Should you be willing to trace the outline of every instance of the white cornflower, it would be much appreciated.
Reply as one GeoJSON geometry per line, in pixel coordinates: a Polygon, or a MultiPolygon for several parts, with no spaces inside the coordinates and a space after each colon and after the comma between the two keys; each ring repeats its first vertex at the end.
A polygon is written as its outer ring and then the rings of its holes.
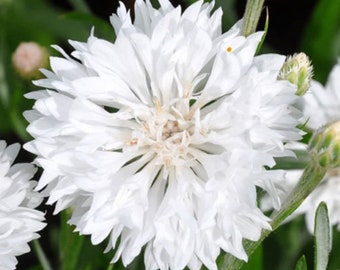
{"type": "Polygon", "coordinates": [[[160,1],[160,9],[154,9],[148,1],[136,0],[135,21],[131,21],[130,14],[122,4],[111,20],[116,33],[116,39],[114,43],[90,36],[87,42],[69,41],[74,50],[69,57],[60,47],[55,47],[64,57],[50,57],[52,72],[44,70],[46,79],[36,81],[37,85],[48,89],[31,93],[26,96],[36,100],[33,110],[24,113],[30,123],[28,130],[35,139],[24,146],[37,156],[36,161],[44,170],[38,186],[49,194],[48,204],[56,203],[56,213],[71,206],[74,211],[70,221],[81,234],[91,234],[92,243],[96,244],[110,237],[108,249],[116,249],[115,261],[121,258],[126,266],[145,248],[145,269],[199,269],[202,264],[211,269],[216,269],[215,261],[221,249],[243,260],[248,259],[242,244],[243,239],[258,240],[262,229],[270,229],[269,220],[258,208],[256,202],[256,185],[269,192],[276,206],[280,206],[275,180],[282,176],[281,171],[268,171],[264,168],[275,165],[274,157],[292,154],[285,149],[285,142],[300,139],[296,117],[290,106],[295,100],[295,87],[287,81],[278,81],[277,77],[285,58],[274,54],[253,57],[263,33],[255,33],[246,38],[241,35],[241,21],[226,33],[221,34],[221,9],[209,16],[214,4],[200,1],[192,5],[181,14],[181,7],[174,8],[167,0],[160,1]]]}
{"type": "Polygon", "coordinates": [[[37,233],[46,225],[42,222],[44,219],[44,213],[34,209],[40,204],[41,200],[37,193],[32,190],[35,183],[33,181],[29,181],[33,176],[37,169],[31,164],[13,164],[14,161],[20,148],[19,144],[14,144],[7,147],[5,141],[0,141],[0,269],[7,270],[16,268],[17,262],[16,257],[29,251],[28,242],[39,237],[37,233]]]}

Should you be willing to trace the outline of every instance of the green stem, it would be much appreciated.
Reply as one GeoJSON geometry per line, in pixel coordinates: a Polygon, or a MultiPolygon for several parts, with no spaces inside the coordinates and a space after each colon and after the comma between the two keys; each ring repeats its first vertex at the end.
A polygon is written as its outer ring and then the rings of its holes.
{"type": "Polygon", "coordinates": [[[113,270],[114,268],[114,264],[109,264],[108,268],[106,269],[109,270],[113,270]]]}
{"type": "MultiPolygon", "coordinates": [[[[315,188],[320,182],[323,178],[327,171],[327,168],[319,166],[318,159],[314,158],[307,166],[304,171],[303,175],[302,175],[298,184],[290,194],[283,204],[280,210],[273,212],[272,217],[271,215],[272,220],[271,224],[272,230],[263,230],[260,239],[256,242],[254,242],[247,240],[244,241],[244,246],[246,253],[250,256],[269,234],[278,228],[283,221],[291,214],[297,209],[297,208],[304,200],[315,188]]],[[[228,270],[238,270],[243,266],[245,262],[229,254],[225,254],[218,262],[219,269],[228,270]]]]}
{"type": "Polygon", "coordinates": [[[248,36],[256,31],[256,28],[258,24],[259,18],[260,18],[264,2],[264,0],[248,0],[247,2],[245,11],[243,17],[243,25],[242,34],[247,37],[248,36]]]}
{"type": "Polygon", "coordinates": [[[33,246],[33,248],[43,269],[44,270],[52,270],[52,268],[38,240],[34,240],[33,242],[32,240],[33,246]]]}

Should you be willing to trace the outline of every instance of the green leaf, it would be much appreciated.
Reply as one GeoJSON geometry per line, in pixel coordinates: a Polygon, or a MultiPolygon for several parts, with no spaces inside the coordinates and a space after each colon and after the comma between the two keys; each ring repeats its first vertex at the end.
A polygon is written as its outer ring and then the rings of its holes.
{"type": "Polygon", "coordinates": [[[310,158],[307,151],[303,150],[298,150],[294,152],[296,156],[297,157],[283,157],[275,158],[276,164],[274,168],[277,169],[283,169],[287,170],[296,169],[303,169],[306,165],[309,162],[310,158]]]}
{"type": "Polygon", "coordinates": [[[321,82],[325,82],[325,81],[332,66],[336,61],[338,51],[335,46],[339,42],[340,20],[340,0],[319,0],[308,24],[307,25],[301,44],[300,49],[306,53],[311,58],[315,72],[315,78],[321,82]]]}
{"type": "Polygon", "coordinates": [[[262,270],[263,268],[263,248],[261,244],[250,257],[248,263],[243,266],[242,269],[243,270],[262,270]]]}
{"type": "Polygon", "coordinates": [[[38,240],[34,240],[33,242],[32,240],[33,248],[38,258],[42,268],[45,270],[52,270],[52,268],[48,259],[38,240]]]}
{"type": "Polygon", "coordinates": [[[70,226],[67,222],[69,215],[67,211],[63,211],[60,215],[61,219],[60,243],[60,248],[59,246],[61,260],[62,264],[62,270],[70,270],[77,269],[77,265],[78,261],[82,248],[84,240],[84,236],[81,236],[77,233],[73,233],[74,227],[70,226]]]}
{"type": "MultiPolygon", "coordinates": [[[[74,232],[75,227],[68,224],[67,223],[71,215],[71,210],[66,210],[61,213],[61,218],[59,242],[60,261],[61,265],[60,270],[67,270],[82,269],[86,270],[97,269],[105,269],[109,264],[113,257],[113,252],[112,250],[106,253],[103,252],[108,244],[109,240],[108,238],[102,243],[96,246],[91,243],[90,237],[82,235],[80,236],[78,232],[74,232]]],[[[115,270],[126,269],[131,269],[129,268],[125,268],[120,262],[115,264],[114,268],[115,270]]],[[[142,269],[140,268],[134,268],[137,269],[142,269]]]]}
{"type": "Polygon", "coordinates": [[[328,259],[331,248],[331,242],[330,227],[327,207],[325,203],[321,202],[318,207],[316,212],[315,219],[315,225],[314,229],[315,239],[315,244],[314,267],[315,270],[327,270],[328,259]]]}
{"type": "Polygon", "coordinates": [[[295,267],[295,270],[307,270],[307,264],[305,256],[303,255],[298,261],[295,267]]]}
{"type": "Polygon", "coordinates": [[[258,45],[256,50],[256,54],[258,54],[260,51],[267,35],[269,26],[269,12],[267,8],[266,10],[266,18],[264,28],[264,33],[259,44],[258,45]]]}

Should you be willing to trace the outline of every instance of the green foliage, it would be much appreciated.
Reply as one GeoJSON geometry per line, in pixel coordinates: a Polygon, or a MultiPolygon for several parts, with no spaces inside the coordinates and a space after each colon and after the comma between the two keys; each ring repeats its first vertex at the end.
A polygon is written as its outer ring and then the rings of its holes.
{"type": "MultiPolygon", "coordinates": [[[[326,270],[327,268],[329,255],[331,248],[331,237],[329,220],[327,207],[325,203],[321,202],[318,207],[316,211],[315,217],[314,238],[314,270],[326,270]]],[[[298,261],[295,267],[295,270],[307,270],[307,262],[304,254],[298,261]]]]}
{"type": "Polygon", "coordinates": [[[307,264],[305,256],[303,255],[298,261],[296,265],[295,270],[307,270],[307,264]]]}
{"type": "Polygon", "coordinates": [[[339,44],[340,36],[340,0],[319,0],[306,27],[301,43],[301,50],[305,52],[312,60],[315,72],[315,79],[325,82],[332,65],[336,62],[336,58],[339,57],[340,48],[339,44]]]}
{"type": "Polygon", "coordinates": [[[257,55],[260,51],[267,35],[269,26],[269,13],[267,8],[266,13],[266,18],[265,22],[264,29],[263,28],[264,33],[259,44],[258,45],[256,52],[257,55]]]}
{"type": "Polygon", "coordinates": [[[244,265],[241,269],[244,270],[262,270],[263,268],[263,248],[261,244],[256,250],[250,257],[248,263],[244,265]]]}
{"type": "Polygon", "coordinates": [[[61,264],[59,268],[62,270],[87,269],[103,269],[103,266],[108,265],[113,257],[112,252],[104,254],[103,251],[105,249],[105,245],[93,246],[90,241],[89,237],[80,235],[76,232],[74,232],[74,227],[66,223],[70,217],[70,213],[66,211],[63,211],[60,216],[61,218],[60,222],[59,241],[59,260],[61,264]]]}
{"type": "MultiPolygon", "coordinates": [[[[18,45],[22,42],[34,41],[47,48],[52,44],[64,43],[69,39],[85,41],[88,37],[92,27],[95,27],[95,32],[97,36],[105,38],[114,41],[114,34],[109,22],[91,14],[84,1],[76,0],[71,1],[77,11],[66,13],[48,4],[48,1],[40,0],[16,0],[3,3],[0,9],[0,123],[0,132],[3,138],[9,136],[13,133],[24,141],[28,140],[29,136],[26,130],[27,123],[21,114],[32,107],[32,102],[23,97],[24,94],[36,89],[31,82],[20,77],[14,70],[12,63],[12,56],[18,45]]],[[[56,54],[53,50],[49,49],[49,54],[56,54]]]]}

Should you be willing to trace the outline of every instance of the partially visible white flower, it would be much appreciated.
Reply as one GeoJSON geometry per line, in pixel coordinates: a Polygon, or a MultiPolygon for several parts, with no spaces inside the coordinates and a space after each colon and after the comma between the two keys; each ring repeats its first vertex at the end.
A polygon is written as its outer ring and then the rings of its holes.
{"type": "MultiPolygon", "coordinates": [[[[339,170],[331,170],[326,176],[324,180],[320,184],[307,198],[301,205],[294,213],[293,217],[301,214],[305,214],[307,228],[312,234],[314,230],[314,223],[315,215],[317,208],[321,202],[325,202],[327,205],[329,216],[331,226],[332,225],[336,225],[338,230],[340,230],[340,175],[339,170]]],[[[287,176],[291,188],[293,188],[295,183],[296,183],[296,179],[299,179],[303,171],[299,170],[295,170],[288,173],[287,176]]]]}
{"type": "Polygon", "coordinates": [[[61,48],[55,47],[64,57],[51,57],[52,72],[44,70],[46,78],[35,83],[47,89],[31,93],[26,96],[36,100],[33,110],[24,113],[30,123],[28,130],[35,139],[24,146],[37,156],[36,161],[44,170],[37,188],[49,194],[48,204],[56,203],[56,213],[71,206],[74,211],[70,221],[81,234],[90,234],[94,245],[110,237],[109,249],[116,249],[115,261],[121,258],[126,266],[145,248],[145,269],[199,269],[203,263],[208,269],[216,269],[216,259],[221,249],[243,260],[248,260],[242,244],[243,239],[258,240],[262,229],[270,229],[269,220],[257,207],[256,188],[258,186],[269,192],[276,207],[280,206],[276,183],[283,175],[282,171],[269,171],[265,168],[275,166],[274,157],[292,155],[285,147],[286,142],[300,139],[297,116],[291,107],[296,99],[294,86],[289,82],[276,80],[285,57],[273,54],[253,57],[263,33],[255,33],[246,38],[241,35],[241,21],[226,33],[221,34],[221,9],[209,16],[214,4],[198,1],[182,13],[180,7],[175,8],[166,0],[160,0],[160,9],[154,9],[148,1],[136,0],[135,21],[131,21],[130,15],[123,4],[111,18],[117,36],[114,43],[90,36],[87,42],[70,41],[75,50],[69,56],[61,48]]]}
{"type": "MultiPolygon", "coordinates": [[[[322,86],[319,82],[313,81],[310,91],[305,94],[304,99],[304,114],[308,120],[307,125],[314,130],[326,124],[340,119],[340,62],[338,62],[330,72],[326,85],[322,86]]],[[[321,183],[309,196],[296,212],[296,214],[305,213],[306,217],[307,226],[310,232],[313,232],[314,228],[314,219],[316,210],[319,204],[323,201],[327,204],[329,215],[331,225],[336,225],[340,231],[340,200],[339,196],[340,184],[340,168],[329,171],[321,183]]],[[[295,173],[295,181],[298,181],[297,173],[295,173]]],[[[292,177],[289,174],[288,177],[292,177]]]]}
{"type": "Polygon", "coordinates": [[[44,213],[34,209],[40,204],[41,198],[38,193],[33,191],[35,183],[30,180],[36,172],[36,168],[30,164],[13,164],[14,161],[20,148],[19,144],[14,144],[7,147],[5,141],[0,141],[0,269],[4,270],[16,268],[17,261],[16,257],[30,250],[28,242],[39,237],[37,233],[46,225],[42,222],[44,219],[44,213]]]}
{"type": "MultiPolygon", "coordinates": [[[[303,108],[305,116],[308,120],[307,124],[309,128],[316,129],[326,124],[340,119],[340,62],[333,67],[324,88],[318,81],[313,81],[311,88],[303,97],[303,108]]],[[[311,234],[314,230],[314,219],[316,210],[318,206],[322,201],[326,202],[329,212],[330,224],[336,225],[340,231],[340,169],[333,169],[327,173],[320,185],[314,190],[294,213],[289,219],[301,214],[305,214],[307,227],[311,234]]],[[[285,188],[285,192],[279,192],[279,195],[282,201],[294,187],[302,174],[302,170],[293,170],[286,173],[285,188]]],[[[268,210],[271,206],[271,205],[267,197],[262,202],[262,208],[268,210]]],[[[298,147],[302,150],[307,148],[301,144],[298,145],[294,144],[294,148],[298,147]]]]}
{"type": "Polygon", "coordinates": [[[319,128],[324,125],[330,122],[340,119],[340,62],[334,66],[329,75],[327,82],[325,86],[316,81],[312,81],[312,85],[310,91],[307,92],[304,97],[304,114],[308,120],[307,124],[310,128],[315,129],[319,128]]]}

